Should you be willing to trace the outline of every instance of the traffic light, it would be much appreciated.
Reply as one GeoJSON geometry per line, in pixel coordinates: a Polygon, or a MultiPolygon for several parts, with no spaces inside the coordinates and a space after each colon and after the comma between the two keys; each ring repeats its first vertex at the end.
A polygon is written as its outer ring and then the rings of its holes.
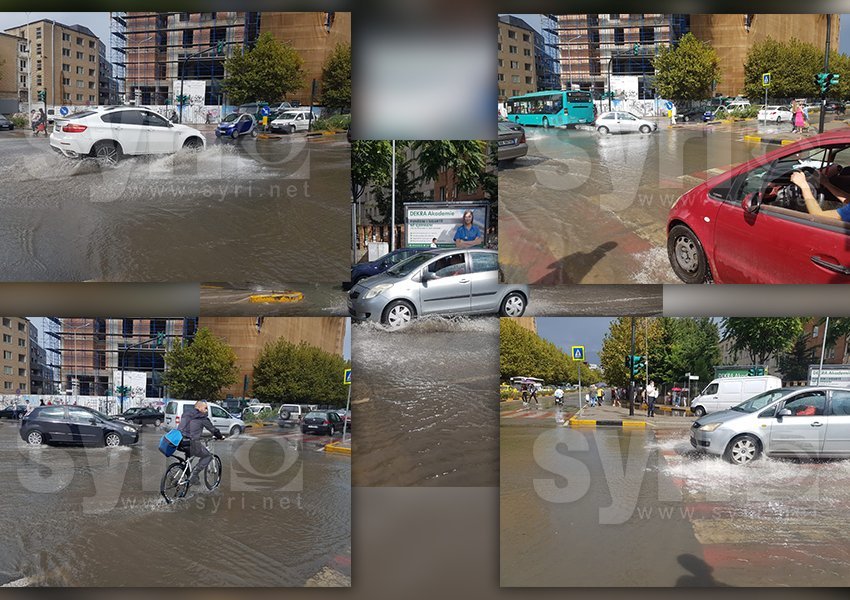
{"type": "Polygon", "coordinates": [[[165,337],[165,333],[160,331],[157,335],[156,344],[158,347],[162,347],[164,345],[165,337]]]}
{"type": "Polygon", "coordinates": [[[632,376],[637,377],[644,368],[645,364],[644,357],[639,355],[634,355],[632,362],[632,376]]]}
{"type": "Polygon", "coordinates": [[[217,45],[216,52],[217,55],[220,55],[224,53],[225,43],[224,41],[219,41],[217,45]]]}
{"type": "Polygon", "coordinates": [[[115,391],[120,397],[124,397],[130,392],[130,388],[127,386],[120,386],[120,385],[115,387],[115,391]]]}
{"type": "Polygon", "coordinates": [[[633,47],[633,55],[638,57],[640,49],[640,45],[636,43],[633,47]]]}
{"type": "Polygon", "coordinates": [[[42,102],[46,100],[46,91],[44,90],[39,90],[37,96],[39,101],[43,101],[42,102]]]}

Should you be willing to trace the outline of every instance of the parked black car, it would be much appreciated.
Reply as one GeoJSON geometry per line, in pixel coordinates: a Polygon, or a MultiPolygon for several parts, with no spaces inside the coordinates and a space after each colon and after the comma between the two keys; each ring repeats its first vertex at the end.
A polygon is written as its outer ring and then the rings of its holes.
{"type": "Polygon", "coordinates": [[[0,409],[0,419],[4,418],[9,419],[20,419],[26,412],[26,406],[21,404],[11,404],[0,409]]]}
{"type": "Polygon", "coordinates": [[[10,131],[14,129],[14,125],[8,118],[1,114],[0,115],[0,130],[10,130],[10,131]]]}
{"type": "Polygon", "coordinates": [[[151,407],[134,407],[127,410],[116,418],[126,421],[134,423],[138,425],[153,425],[157,427],[164,421],[164,415],[162,411],[151,407]]]}
{"type": "Polygon", "coordinates": [[[332,436],[336,430],[342,432],[343,424],[342,418],[336,411],[330,410],[325,411],[311,411],[302,419],[301,426],[302,434],[311,433],[326,434],[332,436]]]}
{"type": "Polygon", "coordinates": [[[111,447],[138,442],[138,427],[124,421],[112,418],[98,411],[80,406],[37,406],[30,414],[23,417],[20,432],[21,438],[31,445],[40,445],[45,443],[64,444],[101,445],[111,447]]]}

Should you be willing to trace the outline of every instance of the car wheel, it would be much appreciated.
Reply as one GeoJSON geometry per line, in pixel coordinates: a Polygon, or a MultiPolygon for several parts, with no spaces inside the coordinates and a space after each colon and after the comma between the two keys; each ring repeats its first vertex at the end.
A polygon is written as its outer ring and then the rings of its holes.
{"type": "Polygon", "coordinates": [[[253,128],[250,134],[252,138],[256,138],[258,135],[256,128],[253,128]]]}
{"type": "Polygon", "coordinates": [[[550,125],[547,117],[543,117],[542,121],[542,125],[544,129],[548,129],[550,125]]]}
{"type": "Polygon", "coordinates": [[[184,142],[183,148],[187,150],[196,151],[200,151],[203,147],[203,142],[196,137],[191,137],[184,142]]]}
{"type": "Polygon", "coordinates": [[[294,134],[296,130],[296,128],[294,125],[290,125],[288,130],[289,134],[294,134]]]}
{"type": "Polygon", "coordinates": [[[230,135],[233,140],[237,139],[239,135],[238,131],[234,128],[230,135]]]}
{"type": "Polygon", "coordinates": [[[303,426],[302,425],[301,430],[302,434],[306,434],[307,432],[307,428],[303,426]]]}
{"type": "Polygon", "coordinates": [[[758,459],[761,454],[761,447],[758,439],[751,435],[747,434],[731,440],[724,454],[724,458],[734,464],[743,465],[758,459]]]}
{"type": "Polygon", "coordinates": [[[120,157],[120,150],[116,144],[110,141],[100,141],[92,149],[91,154],[100,164],[112,166],[116,165],[120,157]]]}
{"type": "Polygon", "coordinates": [[[776,124],[780,124],[781,122],[781,117],[779,116],[777,116],[776,120],[776,124]]]}
{"type": "Polygon", "coordinates": [[[406,326],[415,316],[415,310],[412,305],[405,301],[401,300],[397,300],[390,303],[385,309],[381,318],[381,322],[392,329],[396,329],[406,326]]]}
{"type": "Polygon", "coordinates": [[[234,425],[230,430],[229,435],[232,437],[237,436],[241,434],[243,430],[242,429],[239,425],[234,425]]]}
{"type": "Polygon", "coordinates": [[[685,115],[684,117],[683,115],[683,122],[689,122],[690,119],[689,116],[685,115]]]}
{"type": "Polygon", "coordinates": [[[499,312],[500,316],[513,317],[518,317],[522,316],[526,308],[526,300],[523,295],[517,292],[510,292],[503,300],[499,312]]]}
{"type": "Polygon", "coordinates": [[[279,413],[279,418],[282,420],[289,420],[290,416],[290,415],[289,411],[284,410],[279,413]]]}
{"type": "Polygon", "coordinates": [[[651,132],[651,127],[647,125],[642,125],[639,129],[640,133],[646,134],[651,132]]]}
{"type": "Polygon", "coordinates": [[[674,271],[679,278],[686,283],[703,283],[708,279],[709,271],[706,257],[700,241],[690,228],[681,224],[673,227],[669,232],[667,245],[668,251],[668,258],[674,271]]]}
{"type": "Polygon", "coordinates": [[[597,132],[602,135],[607,135],[610,131],[608,127],[604,126],[601,126],[597,128],[597,132]]]}
{"type": "Polygon", "coordinates": [[[706,412],[703,406],[698,406],[692,409],[693,414],[699,418],[703,416],[707,413],[706,412]]]}
{"type": "Polygon", "coordinates": [[[161,420],[159,419],[155,419],[153,425],[158,428],[161,424],[161,420]]]}
{"type": "Polygon", "coordinates": [[[120,436],[117,433],[111,432],[106,435],[104,440],[105,446],[110,447],[115,447],[120,446],[121,440],[120,436]]]}
{"type": "Polygon", "coordinates": [[[37,446],[44,443],[44,439],[42,434],[38,431],[31,431],[27,436],[26,440],[29,445],[37,446]]]}

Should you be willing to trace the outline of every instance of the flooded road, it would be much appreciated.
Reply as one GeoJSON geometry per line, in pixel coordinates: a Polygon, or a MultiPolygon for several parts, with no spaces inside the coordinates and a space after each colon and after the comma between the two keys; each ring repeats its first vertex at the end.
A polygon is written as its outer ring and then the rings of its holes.
{"type": "Polygon", "coordinates": [[[211,493],[202,486],[192,486],[186,498],[168,506],[159,494],[159,482],[168,461],[156,450],[162,431],[144,427],[139,444],[119,449],[66,447],[27,447],[19,439],[16,423],[0,424],[0,479],[3,483],[0,507],[0,585],[89,586],[300,586],[317,577],[327,585],[350,585],[350,458],[321,452],[319,444],[277,431],[228,439],[211,445],[211,450],[220,455],[223,465],[222,485],[211,493]]]}
{"type": "Polygon", "coordinates": [[[200,309],[202,315],[217,316],[348,316],[347,293],[343,291],[339,283],[289,283],[253,285],[249,284],[212,284],[201,284],[200,309]],[[292,302],[252,302],[252,296],[283,293],[281,292],[293,292],[302,294],[302,299],[292,302]]]}
{"type": "Polygon", "coordinates": [[[499,168],[499,206],[500,262],[507,281],[543,285],[588,283],[605,284],[650,284],[681,283],[669,266],[666,248],[666,221],[671,206],[684,192],[744,161],[762,155],[778,146],[744,142],[744,135],[767,136],[790,129],[790,125],[760,124],[749,122],[712,125],[692,124],[672,129],[660,122],[658,131],[651,134],[622,134],[602,136],[588,128],[574,130],[527,128],[528,155],[499,168]]]}
{"type": "Polygon", "coordinates": [[[650,285],[566,285],[554,286],[536,285],[529,288],[530,298],[526,316],[606,315],[611,316],[659,316],[663,311],[663,287],[650,285]]]}
{"type": "Polygon", "coordinates": [[[0,212],[0,281],[31,281],[343,281],[349,274],[350,147],[343,135],[308,140],[302,136],[215,143],[208,138],[207,149],[199,153],[127,158],[113,168],[98,166],[93,160],[67,160],[49,149],[47,140],[9,137],[0,138],[0,212]]]}
{"type": "Polygon", "coordinates": [[[536,426],[513,422],[500,428],[501,486],[500,492],[501,582],[503,586],[717,586],[729,585],[790,586],[842,586],[850,582],[850,537],[843,526],[850,490],[846,485],[850,461],[813,462],[765,460],[738,469],[718,458],[702,458],[692,453],[685,429],[633,431],[536,426]]]}
{"type": "Polygon", "coordinates": [[[369,322],[352,326],[352,357],[355,376],[352,385],[353,418],[358,428],[354,445],[355,467],[352,484],[360,486],[497,486],[498,482],[499,318],[449,318],[430,317],[417,320],[401,332],[390,332],[369,322]]]}

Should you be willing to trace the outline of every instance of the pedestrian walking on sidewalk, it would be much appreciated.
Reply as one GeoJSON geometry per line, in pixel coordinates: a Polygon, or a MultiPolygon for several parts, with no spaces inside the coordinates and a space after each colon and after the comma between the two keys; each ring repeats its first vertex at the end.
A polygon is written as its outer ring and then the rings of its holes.
{"type": "Polygon", "coordinates": [[[803,129],[805,125],[805,118],[804,113],[801,106],[798,104],[794,113],[793,121],[794,125],[794,129],[793,132],[802,133],[803,129]]]}
{"type": "Polygon", "coordinates": [[[601,387],[597,389],[597,405],[601,407],[603,405],[604,395],[604,391],[601,387]]]}
{"type": "Polygon", "coordinates": [[[654,411],[655,403],[658,397],[659,393],[655,385],[654,381],[650,381],[646,389],[647,403],[648,404],[647,415],[649,417],[655,417],[654,411]]]}
{"type": "Polygon", "coordinates": [[[531,391],[529,401],[533,400],[535,404],[536,409],[540,408],[539,402],[537,396],[537,389],[536,385],[532,384],[531,385],[531,391]]]}
{"type": "Polygon", "coordinates": [[[523,405],[523,407],[527,407],[528,405],[528,399],[527,384],[523,383],[522,385],[521,383],[521,393],[523,405]]]}
{"type": "Polygon", "coordinates": [[[671,109],[670,112],[670,123],[673,127],[676,123],[677,110],[675,104],[673,104],[671,109]]]}

